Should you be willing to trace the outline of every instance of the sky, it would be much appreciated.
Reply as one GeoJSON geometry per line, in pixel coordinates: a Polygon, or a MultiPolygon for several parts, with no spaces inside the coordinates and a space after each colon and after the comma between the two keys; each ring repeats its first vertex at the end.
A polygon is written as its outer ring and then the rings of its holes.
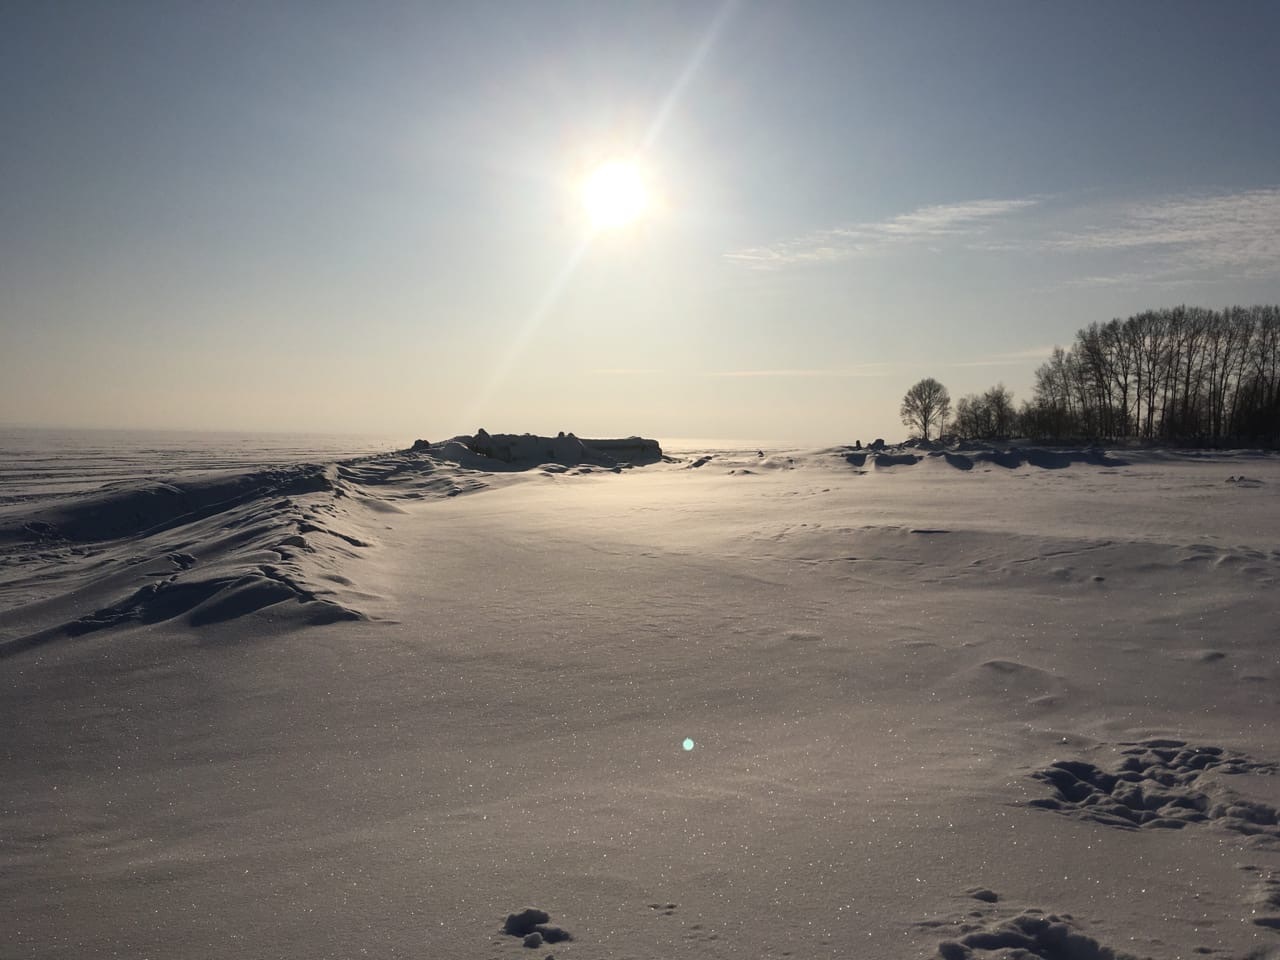
{"type": "Polygon", "coordinates": [[[0,425],[355,432],[438,439],[473,431],[838,442],[906,436],[897,407],[912,382],[935,376],[957,397],[1002,382],[1027,400],[1036,367],[1085,325],[1162,306],[1280,303],[1280,4],[1269,2],[765,2],[758,0],[467,2],[75,2],[6,0],[0,17],[0,425]],[[643,216],[622,228],[597,229],[582,207],[581,184],[597,163],[632,161],[650,197],[643,216]]]}

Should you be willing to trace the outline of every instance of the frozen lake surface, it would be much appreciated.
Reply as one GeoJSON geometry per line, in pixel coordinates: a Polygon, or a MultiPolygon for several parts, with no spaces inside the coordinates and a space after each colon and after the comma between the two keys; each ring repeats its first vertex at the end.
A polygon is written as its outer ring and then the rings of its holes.
{"type": "Polygon", "coordinates": [[[1280,503],[1280,459],[1264,454],[953,448],[739,450],[713,444],[637,468],[493,463],[455,444],[324,462],[320,443],[197,447],[176,438],[40,458],[34,444],[0,511],[0,892],[7,909],[4,954],[78,960],[119,956],[345,958],[356,956],[625,960],[763,957],[1083,960],[1280,957],[1280,503]],[[512,932],[541,925],[542,947],[527,950],[512,932]]]}
{"type": "Polygon", "coordinates": [[[309,461],[323,461],[391,450],[412,444],[412,438],[367,435],[97,430],[68,430],[0,428],[0,505],[36,497],[53,497],[92,490],[107,484],[197,470],[249,469],[256,466],[309,461]]]}

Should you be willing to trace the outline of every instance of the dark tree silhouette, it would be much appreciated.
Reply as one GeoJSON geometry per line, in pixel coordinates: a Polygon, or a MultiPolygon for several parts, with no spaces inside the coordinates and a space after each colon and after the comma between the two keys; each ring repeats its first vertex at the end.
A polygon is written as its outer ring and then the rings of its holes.
{"type": "Polygon", "coordinates": [[[934,378],[924,378],[909,389],[903,399],[900,412],[904,424],[919,432],[921,439],[929,441],[931,428],[936,426],[940,432],[950,412],[950,396],[945,387],[934,378]]]}
{"type": "Polygon", "coordinates": [[[900,410],[904,423],[925,441],[944,428],[966,439],[1003,439],[1020,434],[1034,439],[1067,441],[1132,440],[1174,445],[1215,446],[1243,445],[1280,446],[1280,305],[1211,309],[1183,306],[1150,311],[1080,329],[1071,348],[1055,347],[1047,361],[1036,370],[1032,399],[1015,412],[1012,395],[1002,384],[959,399],[949,425],[950,399],[944,386],[930,377],[908,390],[900,410]]]}
{"type": "Polygon", "coordinates": [[[963,397],[956,403],[955,416],[948,429],[964,439],[1004,439],[1010,437],[1015,431],[1018,419],[1017,413],[1013,405],[1013,394],[1001,383],[980,394],[973,394],[963,397]]]}
{"type": "Polygon", "coordinates": [[[1028,435],[1039,438],[1082,439],[1138,439],[1152,442],[1217,446],[1238,443],[1280,444],[1280,306],[1230,307],[1220,312],[1196,307],[1181,307],[1150,311],[1081,329],[1071,349],[1056,348],[1048,361],[1036,371],[1033,400],[1022,408],[1019,427],[1028,435]]]}

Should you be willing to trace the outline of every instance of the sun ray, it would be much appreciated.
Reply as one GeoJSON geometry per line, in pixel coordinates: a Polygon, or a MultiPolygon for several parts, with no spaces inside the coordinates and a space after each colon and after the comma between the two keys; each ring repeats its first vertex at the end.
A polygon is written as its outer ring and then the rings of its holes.
{"type": "MultiPolygon", "coordinates": [[[[560,270],[552,279],[542,298],[522,321],[493,366],[486,380],[475,393],[471,407],[473,414],[481,411],[506,379],[517,360],[562,296],[602,227],[583,194],[582,199],[590,223],[560,270]]],[[[642,149],[646,152],[652,148],[692,79],[702,65],[737,6],[740,0],[723,0],[709,26],[660,105],[643,138],[642,149]]],[[[631,163],[636,186],[615,191],[618,200],[601,201],[601,218],[607,221],[625,216],[630,223],[648,210],[654,202],[641,168],[632,161],[613,161],[622,164],[631,163]],[[614,214],[604,214],[603,209],[613,206],[614,214]]]]}

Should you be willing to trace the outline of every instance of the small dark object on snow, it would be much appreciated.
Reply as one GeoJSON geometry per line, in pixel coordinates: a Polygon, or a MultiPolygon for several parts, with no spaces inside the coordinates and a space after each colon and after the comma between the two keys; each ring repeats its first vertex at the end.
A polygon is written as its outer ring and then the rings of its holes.
{"type": "Polygon", "coordinates": [[[571,934],[567,931],[557,926],[549,925],[538,925],[537,931],[546,943],[555,943],[569,941],[573,939],[571,934]]]}
{"type": "Polygon", "coordinates": [[[509,936],[524,937],[534,932],[538,924],[547,923],[550,918],[549,914],[539,909],[533,908],[526,908],[520,912],[509,914],[504,923],[503,932],[509,936]]]}

